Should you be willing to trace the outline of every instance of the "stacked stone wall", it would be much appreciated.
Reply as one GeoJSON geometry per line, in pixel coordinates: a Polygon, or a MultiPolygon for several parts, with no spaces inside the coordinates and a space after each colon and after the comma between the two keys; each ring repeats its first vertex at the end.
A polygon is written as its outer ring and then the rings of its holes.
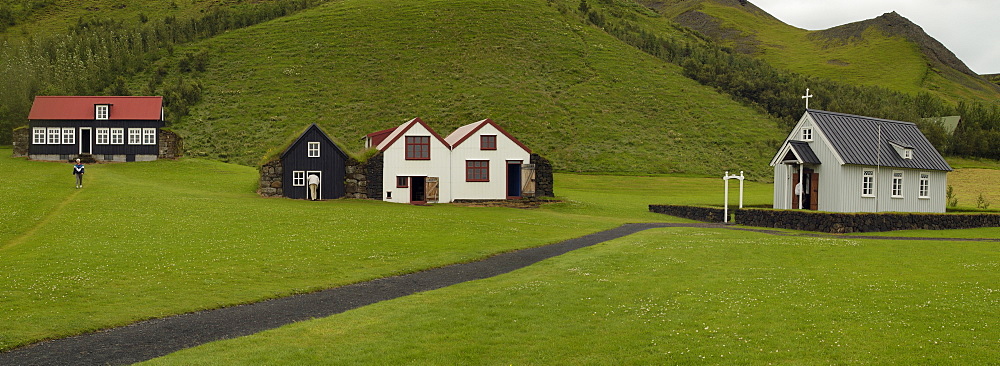
{"type": "Polygon", "coordinates": [[[383,200],[383,175],[384,157],[381,151],[375,155],[368,159],[364,166],[364,170],[368,180],[366,189],[367,197],[365,198],[376,200],[383,200]]]}
{"type": "Polygon", "coordinates": [[[264,197],[282,197],[283,195],[282,179],[283,171],[283,166],[280,159],[275,159],[261,166],[260,171],[260,176],[258,194],[264,197]]]}
{"type": "Polygon", "coordinates": [[[159,149],[157,158],[162,159],[175,159],[182,156],[182,139],[174,132],[160,129],[159,134],[158,147],[159,149]]]}
{"type": "Polygon", "coordinates": [[[13,150],[12,157],[24,157],[28,156],[30,139],[30,133],[29,128],[17,128],[12,131],[12,136],[13,150]]]}
{"type": "Polygon", "coordinates": [[[530,163],[535,165],[535,197],[554,197],[554,182],[552,165],[550,161],[539,155],[534,153],[530,155],[530,163]]]}
{"type": "MultiPolygon", "coordinates": [[[[924,229],[934,230],[988,227],[1000,227],[1000,214],[943,214],[921,213],[836,213],[794,210],[782,210],[746,208],[730,210],[734,218],[734,222],[741,225],[833,233],[850,233],[924,229]]],[[[649,205],[649,211],[705,222],[723,222],[723,208],[671,205],[649,205]]]]}

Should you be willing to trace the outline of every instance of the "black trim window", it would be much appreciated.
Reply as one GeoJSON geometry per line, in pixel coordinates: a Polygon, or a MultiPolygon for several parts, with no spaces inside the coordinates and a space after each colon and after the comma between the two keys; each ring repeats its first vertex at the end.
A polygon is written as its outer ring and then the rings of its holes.
{"type": "Polygon", "coordinates": [[[65,144],[75,144],[75,128],[62,128],[62,143],[65,144]]]}
{"type": "Polygon", "coordinates": [[[320,157],[320,143],[318,142],[308,142],[307,147],[307,156],[310,157],[320,157]]]}
{"type": "Polygon", "coordinates": [[[128,145],[138,145],[142,143],[142,128],[128,128],[128,145]]]}
{"type": "Polygon", "coordinates": [[[430,136],[405,136],[405,160],[430,160],[430,136]]]}
{"type": "Polygon", "coordinates": [[[59,128],[48,128],[47,130],[48,136],[47,140],[47,144],[60,144],[61,142],[60,138],[61,134],[61,129],[59,128]]]}
{"type": "Polygon", "coordinates": [[[142,145],[156,145],[156,128],[142,128],[142,145]]]}
{"type": "Polygon", "coordinates": [[[409,184],[409,177],[407,176],[397,176],[397,180],[396,187],[399,188],[408,188],[409,184]]]}
{"type": "Polygon", "coordinates": [[[489,182],[489,160],[466,160],[466,174],[467,172],[466,181],[469,182],[489,182]]]}
{"type": "Polygon", "coordinates": [[[40,145],[46,144],[46,128],[42,127],[34,127],[32,131],[33,131],[33,144],[40,145]]]}
{"type": "Polygon", "coordinates": [[[108,120],[109,118],[109,105],[95,105],[95,119],[98,120],[108,120]]]}
{"type": "Polygon", "coordinates": [[[497,135],[481,135],[481,150],[497,150],[497,135]]]}
{"type": "Polygon", "coordinates": [[[110,144],[119,145],[124,144],[124,128],[110,128],[110,144]]]}
{"type": "Polygon", "coordinates": [[[105,145],[109,144],[109,128],[96,128],[95,131],[96,140],[96,144],[105,145]]]}

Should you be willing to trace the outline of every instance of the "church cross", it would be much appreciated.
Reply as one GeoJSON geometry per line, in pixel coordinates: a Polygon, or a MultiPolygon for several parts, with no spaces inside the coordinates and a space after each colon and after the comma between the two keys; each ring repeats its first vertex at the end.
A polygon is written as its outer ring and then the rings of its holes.
{"type": "Polygon", "coordinates": [[[800,97],[806,100],[806,109],[809,109],[809,98],[813,97],[814,96],[809,93],[809,88],[807,88],[806,91],[806,95],[800,97]]]}

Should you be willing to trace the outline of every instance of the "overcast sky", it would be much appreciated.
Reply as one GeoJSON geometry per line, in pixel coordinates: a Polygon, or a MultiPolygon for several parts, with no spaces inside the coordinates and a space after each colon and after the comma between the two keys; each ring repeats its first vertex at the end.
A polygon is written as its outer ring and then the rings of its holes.
{"type": "Polygon", "coordinates": [[[894,11],[921,27],[928,34],[943,44],[975,72],[982,74],[1000,73],[1000,1],[996,0],[749,0],[754,4],[786,23],[796,27],[811,30],[819,30],[853,22],[874,18],[888,12],[894,11]]]}

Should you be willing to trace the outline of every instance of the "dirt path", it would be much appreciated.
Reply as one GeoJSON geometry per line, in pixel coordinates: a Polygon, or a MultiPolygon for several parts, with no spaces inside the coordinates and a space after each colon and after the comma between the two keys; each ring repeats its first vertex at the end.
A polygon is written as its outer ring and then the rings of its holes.
{"type": "Polygon", "coordinates": [[[250,304],[180,315],[145,321],[126,326],[83,335],[38,343],[0,354],[0,365],[116,365],[140,362],[213,341],[245,336],[299,321],[329,316],[382,301],[440,288],[464,282],[498,276],[574,250],[619,238],[652,228],[683,227],[712,228],[759,232],[773,235],[894,240],[959,240],[1000,241],[996,239],[962,239],[879,237],[797,234],[771,230],[698,223],[688,224],[647,223],[631,224],[549,245],[501,254],[480,261],[453,265],[405,275],[374,280],[312,293],[287,297],[250,304]]]}

